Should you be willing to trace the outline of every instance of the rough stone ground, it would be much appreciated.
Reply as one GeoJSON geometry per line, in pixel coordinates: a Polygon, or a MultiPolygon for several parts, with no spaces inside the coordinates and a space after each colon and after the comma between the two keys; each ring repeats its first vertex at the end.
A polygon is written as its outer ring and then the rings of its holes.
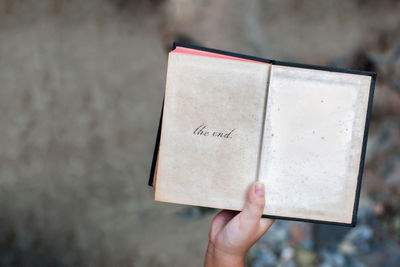
{"type": "MultiPolygon", "coordinates": [[[[0,265],[37,266],[73,265],[92,266],[200,266],[203,260],[209,224],[215,212],[200,214],[183,206],[153,202],[152,189],[146,185],[162,99],[166,67],[166,50],[174,40],[189,40],[202,45],[275,59],[295,61],[304,63],[358,67],[363,58],[370,61],[371,54],[365,53],[385,34],[391,36],[399,33],[400,5],[397,1],[275,1],[154,0],[150,1],[126,0],[61,1],[55,0],[31,1],[0,0],[0,265]]],[[[375,126],[371,144],[398,133],[398,94],[394,91],[397,79],[390,82],[378,83],[376,122],[385,121],[386,128],[375,126]]],[[[398,184],[399,152],[372,145],[376,153],[370,152],[370,178],[376,175],[391,178],[390,186],[398,184]],[[389,154],[393,167],[385,171],[373,166],[375,158],[384,159],[389,154]]],[[[306,245],[303,254],[286,249],[285,259],[292,255],[316,264],[315,257],[306,245]]],[[[265,248],[258,257],[256,247],[252,263],[266,266],[269,259],[265,248]]],[[[396,68],[382,69],[388,81],[396,74],[396,68]]],[[[384,199],[377,204],[395,209],[394,200],[384,199]]],[[[397,225],[390,217],[387,221],[396,229],[397,225]]],[[[279,238],[279,225],[278,225],[275,232],[279,238]]],[[[372,54],[378,57],[387,54],[372,54]]]]}

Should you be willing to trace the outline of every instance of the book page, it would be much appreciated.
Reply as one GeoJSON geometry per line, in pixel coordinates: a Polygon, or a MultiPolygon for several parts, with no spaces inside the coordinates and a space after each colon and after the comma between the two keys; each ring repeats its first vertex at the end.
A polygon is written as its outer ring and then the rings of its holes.
{"type": "Polygon", "coordinates": [[[169,57],[164,109],[156,176],[155,200],[177,203],[238,210],[243,208],[249,187],[256,179],[257,159],[260,146],[263,114],[265,105],[269,64],[256,63],[186,54],[170,53],[169,57]]]}
{"type": "Polygon", "coordinates": [[[273,65],[271,71],[270,84],[267,103],[267,109],[260,167],[260,180],[266,184],[266,206],[263,214],[346,223],[351,223],[355,198],[368,101],[371,77],[367,76],[273,65]]]}

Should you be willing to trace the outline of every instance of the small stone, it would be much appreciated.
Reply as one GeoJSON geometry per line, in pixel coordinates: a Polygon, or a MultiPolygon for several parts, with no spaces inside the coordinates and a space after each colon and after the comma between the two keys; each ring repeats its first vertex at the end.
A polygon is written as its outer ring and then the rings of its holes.
{"type": "Polygon", "coordinates": [[[295,251],[292,247],[288,246],[284,248],[281,253],[281,258],[280,258],[282,263],[289,263],[293,259],[295,255],[295,251]]]}
{"type": "MultiPolygon", "coordinates": [[[[369,226],[365,225],[360,225],[354,228],[348,233],[343,242],[347,242],[351,244],[356,248],[356,252],[359,253],[367,253],[371,250],[371,246],[373,235],[373,231],[369,226]]],[[[345,249],[349,249],[349,245],[345,245],[345,249]]]]}
{"type": "Polygon", "coordinates": [[[339,249],[342,253],[347,254],[355,254],[357,251],[357,249],[355,245],[348,241],[343,241],[343,242],[339,244],[339,249]]]}
{"type": "Polygon", "coordinates": [[[339,267],[344,266],[342,267],[348,266],[347,264],[346,257],[338,251],[336,250],[327,250],[325,249],[320,252],[321,259],[322,263],[318,266],[321,267],[328,267],[337,266],[339,267]]]}
{"type": "Polygon", "coordinates": [[[278,262],[277,259],[276,255],[269,249],[264,249],[266,250],[261,250],[257,253],[256,254],[253,260],[253,262],[252,266],[255,267],[263,267],[276,266],[278,262]]]}
{"type": "Polygon", "coordinates": [[[371,228],[369,226],[365,225],[361,225],[357,227],[352,229],[345,238],[348,241],[354,243],[360,243],[365,242],[369,240],[373,237],[373,232],[371,228]]]}
{"type": "Polygon", "coordinates": [[[318,257],[317,257],[316,253],[310,250],[298,249],[296,252],[295,258],[297,263],[300,265],[298,266],[305,266],[303,267],[310,266],[315,266],[318,261],[318,257]]]}

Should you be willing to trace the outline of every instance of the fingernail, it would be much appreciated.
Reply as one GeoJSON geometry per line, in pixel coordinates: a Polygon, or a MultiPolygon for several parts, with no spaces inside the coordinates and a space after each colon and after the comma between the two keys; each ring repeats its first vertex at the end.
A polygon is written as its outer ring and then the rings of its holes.
{"type": "Polygon", "coordinates": [[[255,185],[255,194],[258,196],[264,196],[265,194],[265,188],[263,183],[261,182],[256,182],[255,185]]]}

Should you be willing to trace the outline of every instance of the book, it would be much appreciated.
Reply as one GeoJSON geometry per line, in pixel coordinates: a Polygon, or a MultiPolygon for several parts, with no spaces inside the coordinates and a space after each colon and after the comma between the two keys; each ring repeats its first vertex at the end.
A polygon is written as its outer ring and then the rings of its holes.
{"type": "Polygon", "coordinates": [[[175,43],[168,57],[167,77],[163,104],[149,181],[149,185],[153,186],[156,201],[233,210],[241,210],[244,206],[249,187],[257,180],[265,183],[266,201],[263,217],[350,226],[356,226],[358,206],[376,73],[286,62],[260,58],[214,49],[184,44],[175,43]]]}

